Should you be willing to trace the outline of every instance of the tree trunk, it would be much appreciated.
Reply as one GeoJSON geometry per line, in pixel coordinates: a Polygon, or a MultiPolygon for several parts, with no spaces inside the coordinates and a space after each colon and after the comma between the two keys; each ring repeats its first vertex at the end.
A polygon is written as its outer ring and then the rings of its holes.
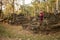
{"type": "Polygon", "coordinates": [[[56,9],[58,12],[58,0],[56,0],[56,9]]]}
{"type": "Polygon", "coordinates": [[[0,17],[2,17],[2,0],[0,0],[0,17]]]}

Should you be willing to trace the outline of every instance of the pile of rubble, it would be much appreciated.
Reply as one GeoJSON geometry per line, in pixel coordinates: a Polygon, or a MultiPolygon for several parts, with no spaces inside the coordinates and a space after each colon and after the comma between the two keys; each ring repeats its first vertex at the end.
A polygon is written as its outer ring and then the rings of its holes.
{"type": "Polygon", "coordinates": [[[60,19],[60,16],[58,15],[56,16],[52,14],[45,14],[43,23],[42,24],[41,26],[40,23],[39,16],[35,17],[31,17],[30,20],[27,18],[29,17],[27,17],[22,14],[16,15],[18,14],[13,14],[9,17],[5,19],[8,20],[7,22],[12,25],[20,25],[24,28],[22,29],[27,29],[33,31],[35,33],[37,33],[42,30],[47,30],[45,29],[50,28],[51,30],[52,25],[54,25],[58,23],[60,19]]]}
{"type": "Polygon", "coordinates": [[[19,25],[22,24],[28,23],[28,21],[27,17],[23,16],[25,15],[20,14],[18,15],[15,14],[11,15],[11,19],[10,17],[8,23],[11,24],[19,25]]]}

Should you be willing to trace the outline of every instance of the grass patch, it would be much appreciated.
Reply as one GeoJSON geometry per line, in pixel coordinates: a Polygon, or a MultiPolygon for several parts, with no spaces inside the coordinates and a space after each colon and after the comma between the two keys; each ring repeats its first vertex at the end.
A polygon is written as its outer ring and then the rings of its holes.
{"type": "MultiPolygon", "coordinates": [[[[47,35],[41,34],[43,35],[37,34],[28,34],[30,35],[26,34],[21,33],[23,34],[19,34],[17,33],[21,31],[19,31],[16,33],[12,33],[11,34],[12,30],[10,32],[7,30],[6,29],[3,25],[0,25],[0,36],[11,38],[13,39],[13,38],[17,39],[15,38],[19,39],[26,40],[60,40],[60,33],[59,33],[55,35],[47,35]]],[[[17,30],[17,29],[16,28],[16,30],[17,30]]]]}
{"type": "Polygon", "coordinates": [[[3,25],[0,25],[0,37],[12,37],[12,34],[7,30],[6,29],[3,25]]]}

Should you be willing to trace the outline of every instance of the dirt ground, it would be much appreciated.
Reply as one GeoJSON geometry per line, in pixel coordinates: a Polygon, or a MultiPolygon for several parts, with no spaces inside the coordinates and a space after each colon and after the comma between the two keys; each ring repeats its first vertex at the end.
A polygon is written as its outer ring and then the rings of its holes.
{"type": "Polygon", "coordinates": [[[60,40],[60,31],[55,32],[55,29],[53,32],[53,30],[50,32],[49,33],[47,36],[44,31],[40,34],[32,34],[32,32],[27,30],[23,30],[22,26],[12,25],[5,23],[2,24],[6,29],[7,30],[15,36],[11,37],[2,37],[1,35],[0,40],[60,40]]]}

